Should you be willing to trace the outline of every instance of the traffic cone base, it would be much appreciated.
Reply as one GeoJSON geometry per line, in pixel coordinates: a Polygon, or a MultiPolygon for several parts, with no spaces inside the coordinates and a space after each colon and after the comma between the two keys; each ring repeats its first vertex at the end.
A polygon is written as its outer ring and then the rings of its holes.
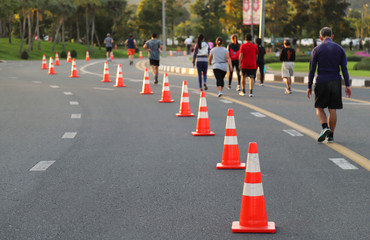
{"type": "Polygon", "coordinates": [[[217,169],[245,169],[246,166],[245,163],[241,163],[238,165],[224,165],[221,163],[217,163],[216,168],[217,169]]]}
{"type": "Polygon", "coordinates": [[[175,101],[171,99],[172,100],[158,100],[159,103],[171,103],[175,101]]]}
{"type": "Polygon", "coordinates": [[[192,133],[193,136],[214,136],[215,134],[215,133],[211,131],[207,133],[193,132],[192,133]]]}
{"type": "Polygon", "coordinates": [[[176,113],[176,116],[179,117],[194,117],[195,115],[193,113],[187,114],[176,113]]]}
{"type": "Polygon", "coordinates": [[[149,95],[155,94],[152,92],[147,93],[145,92],[140,92],[141,95],[151,94],[149,95]]]}
{"type": "Polygon", "coordinates": [[[275,233],[276,231],[275,222],[268,222],[267,226],[261,227],[249,227],[241,226],[239,222],[240,221],[234,221],[232,224],[232,232],[237,233],[275,233]]]}

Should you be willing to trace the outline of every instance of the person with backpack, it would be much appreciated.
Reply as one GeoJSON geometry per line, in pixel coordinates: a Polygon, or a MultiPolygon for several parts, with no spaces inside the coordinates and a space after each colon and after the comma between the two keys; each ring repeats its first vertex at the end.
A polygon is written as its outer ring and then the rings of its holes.
{"type": "Polygon", "coordinates": [[[240,74],[239,63],[240,45],[238,42],[238,38],[236,34],[235,34],[231,36],[231,42],[228,46],[227,49],[229,52],[230,57],[232,64],[232,68],[230,68],[229,75],[229,80],[228,89],[230,89],[233,76],[233,69],[236,71],[238,79],[238,84],[236,90],[236,91],[240,91],[241,76],[240,74]]]}
{"type": "Polygon", "coordinates": [[[198,74],[199,88],[200,91],[203,91],[203,87],[204,85],[204,90],[208,90],[207,83],[208,60],[208,57],[210,50],[209,46],[205,39],[204,35],[200,34],[199,34],[196,45],[194,50],[192,63],[194,68],[195,64],[195,60],[196,62],[197,70],[198,74]],[[202,78],[203,75],[203,80],[202,78]]]}

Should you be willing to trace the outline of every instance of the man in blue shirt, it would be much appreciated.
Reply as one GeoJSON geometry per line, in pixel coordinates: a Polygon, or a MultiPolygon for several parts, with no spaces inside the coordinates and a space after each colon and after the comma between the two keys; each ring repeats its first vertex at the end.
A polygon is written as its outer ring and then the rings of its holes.
{"type": "Polygon", "coordinates": [[[339,45],[332,41],[334,36],[331,29],[327,27],[325,27],[320,30],[320,38],[323,43],[313,49],[310,61],[309,72],[309,79],[307,93],[308,100],[312,92],[312,86],[316,70],[316,66],[318,66],[317,76],[314,90],[315,94],[315,102],[316,114],[322,126],[322,130],[318,138],[318,142],[323,142],[327,137],[329,142],[333,142],[334,140],[333,134],[336,126],[337,118],[336,109],[343,109],[341,86],[342,78],[340,74],[340,68],[345,82],[345,92],[348,97],[351,97],[351,93],[349,77],[347,69],[347,59],[344,49],[339,45]],[[329,112],[328,119],[325,110],[323,109],[328,108],[329,112]]]}

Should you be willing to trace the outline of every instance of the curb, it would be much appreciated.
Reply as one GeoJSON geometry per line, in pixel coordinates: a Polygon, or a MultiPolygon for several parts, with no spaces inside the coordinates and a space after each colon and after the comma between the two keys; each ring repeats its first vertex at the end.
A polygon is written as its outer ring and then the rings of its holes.
{"type": "MultiPolygon", "coordinates": [[[[195,68],[189,68],[173,66],[165,65],[160,65],[159,68],[160,71],[170,72],[174,73],[197,76],[197,69],[195,68]]],[[[364,79],[350,79],[350,83],[352,87],[370,87],[370,80],[364,79]]],[[[283,82],[281,75],[272,74],[266,73],[265,76],[265,81],[276,82],[283,82]]],[[[292,82],[295,83],[308,83],[308,76],[293,76],[292,78],[292,82]]],[[[213,76],[213,71],[210,69],[208,69],[207,76],[213,76]]],[[[342,80],[342,85],[344,85],[344,80],[342,80]]]]}

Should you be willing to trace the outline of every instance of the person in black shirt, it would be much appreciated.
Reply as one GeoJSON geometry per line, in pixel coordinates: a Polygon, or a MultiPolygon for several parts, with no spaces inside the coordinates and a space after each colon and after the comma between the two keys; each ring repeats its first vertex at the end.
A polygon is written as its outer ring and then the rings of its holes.
{"type": "Polygon", "coordinates": [[[264,56],[266,53],[265,49],[262,44],[261,38],[257,38],[256,41],[258,49],[259,55],[258,53],[257,64],[258,69],[259,67],[260,77],[260,86],[263,86],[264,84],[264,56]]]}
{"type": "Polygon", "coordinates": [[[229,53],[233,68],[230,69],[229,72],[229,80],[228,89],[230,89],[233,76],[233,69],[236,71],[238,79],[238,84],[236,90],[236,91],[240,91],[241,75],[240,76],[239,61],[239,57],[240,51],[239,53],[240,45],[238,42],[238,39],[236,34],[232,35],[231,40],[232,42],[228,45],[227,49],[229,52],[229,53]]]}
{"type": "Polygon", "coordinates": [[[281,50],[280,55],[280,61],[283,62],[282,67],[282,79],[286,78],[286,87],[285,94],[290,94],[292,93],[291,88],[291,77],[293,76],[294,72],[295,51],[294,49],[290,47],[290,41],[288,40],[284,40],[284,48],[281,50]]]}

